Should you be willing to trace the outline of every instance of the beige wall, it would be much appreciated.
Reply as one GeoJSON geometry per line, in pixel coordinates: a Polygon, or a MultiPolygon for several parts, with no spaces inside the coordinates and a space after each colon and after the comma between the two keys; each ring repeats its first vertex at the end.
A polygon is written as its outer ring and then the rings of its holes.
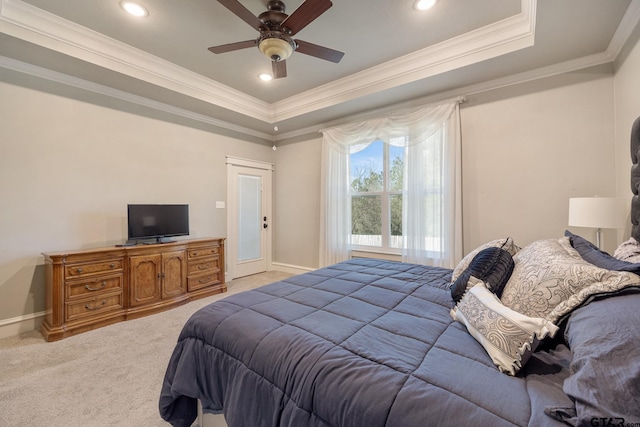
{"type": "Polygon", "coordinates": [[[317,268],[319,259],[320,178],[322,140],[320,134],[316,138],[306,141],[282,145],[277,150],[274,178],[274,232],[273,261],[297,267],[317,268]]]}
{"type": "MultiPolygon", "coordinates": [[[[567,227],[569,197],[615,196],[615,186],[613,136],[613,77],[611,67],[606,66],[571,73],[471,96],[461,112],[463,154],[463,233],[465,254],[484,242],[507,236],[513,237],[517,245],[523,246],[537,239],[560,237],[567,227]]],[[[571,230],[593,241],[595,237],[593,229],[576,228],[571,230]]],[[[612,242],[605,234],[605,244],[612,242]]]]}
{"type": "Polygon", "coordinates": [[[24,78],[0,68],[0,230],[0,321],[44,310],[44,280],[42,252],[112,245],[126,241],[126,203],[189,203],[191,237],[226,236],[226,209],[216,209],[215,201],[226,201],[226,176],[225,155],[274,162],[272,147],[217,134],[207,130],[156,119],[151,111],[130,112],[134,107],[57,85],[37,80],[26,82],[24,78]]]}
{"type": "MultiPolygon", "coordinates": [[[[215,200],[226,200],[225,154],[274,163],[274,263],[315,269],[318,265],[321,135],[314,136],[305,141],[280,145],[275,153],[270,147],[223,135],[217,130],[180,120],[0,69],[0,268],[0,321],[44,310],[42,252],[116,244],[126,239],[126,203],[190,203],[192,236],[226,236],[226,210],[215,208],[215,200]]],[[[469,96],[469,102],[462,105],[464,253],[489,240],[509,235],[521,246],[539,238],[558,237],[566,228],[569,196],[628,194],[628,132],[632,120],[640,114],[640,100],[636,69],[640,69],[640,48],[634,43],[618,66],[615,76],[611,67],[603,66],[469,96]]],[[[605,248],[611,250],[622,237],[605,233],[605,248]]],[[[593,240],[593,231],[575,228],[578,233],[593,240]]]]}
{"type": "MultiPolygon", "coordinates": [[[[616,195],[613,143],[613,75],[611,66],[603,66],[470,96],[467,103],[461,106],[463,173],[463,228],[465,253],[490,240],[510,236],[521,246],[542,238],[559,238],[567,227],[568,199],[575,196],[616,195]]],[[[321,136],[310,140],[278,148],[276,177],[276,210],[280,226],[275,230],[275,260],[282,263],[307,267],[318,267],[319,224],[318,220],[321,136]]],[[[587,229],[570,229],[588,239],[595,240],[594,231],[587,229]]],[[[605,244],[612,246],[616,236],[605,233],[605,244]]]]}

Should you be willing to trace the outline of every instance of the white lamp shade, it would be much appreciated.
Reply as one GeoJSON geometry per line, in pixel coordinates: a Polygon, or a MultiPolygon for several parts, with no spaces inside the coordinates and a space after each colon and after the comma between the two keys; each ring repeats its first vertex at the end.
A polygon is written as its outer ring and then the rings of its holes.
{"type": "Polygon", "coordinates": [[[627,201],[622,198],[596,197],[591,197],[587,198],[570,198],[569,203],[569,226],[599,228],[608,228],[615,229],[624,227],[626,221],[627,201]]]}

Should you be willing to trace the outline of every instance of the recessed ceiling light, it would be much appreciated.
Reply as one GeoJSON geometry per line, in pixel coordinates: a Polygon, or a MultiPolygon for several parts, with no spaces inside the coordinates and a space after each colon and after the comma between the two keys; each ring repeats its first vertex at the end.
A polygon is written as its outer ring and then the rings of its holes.
{"type": "Polygon", "coordinates": [[[146,8],[138,3],[130,1],[121,1],[120,4],[123,9],[130,14],[139,17],[144,17],[148,16],[148,12],[146,8]]]}
{"type": "Polygon", "coordinates": [[[435,5],[437,1],[438,0],[417,0],[414,4],[414,8],[417,10],[425,10],[429,9],[435,5]]]}
{"type": "Polygon", "coordinates": [[[266,73],[262,73],[258,76],[261,80],[266,81],[271,81],[273,78],[274,77],[270,74],[266,73]]]}

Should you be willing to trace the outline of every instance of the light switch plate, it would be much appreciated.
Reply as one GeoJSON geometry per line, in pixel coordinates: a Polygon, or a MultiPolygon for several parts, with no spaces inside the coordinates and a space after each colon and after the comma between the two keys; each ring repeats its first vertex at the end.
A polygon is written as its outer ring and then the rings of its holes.
{"type": "Polygon", "coordinates": [[[226,206],[225,201],[216,201],[216,208],[220,209],[224,209],[226,206]]]}

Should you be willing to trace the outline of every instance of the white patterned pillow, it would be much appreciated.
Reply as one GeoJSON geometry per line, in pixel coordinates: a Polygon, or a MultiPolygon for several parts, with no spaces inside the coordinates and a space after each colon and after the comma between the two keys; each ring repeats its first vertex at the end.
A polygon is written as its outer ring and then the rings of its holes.
{"type": "Polygon", "coordinates": [[[526,362],[541,340],[548,336],[553,337],[559,328],[552,323],[542,318],[531,318],[510,309],[502,304],[499,299],[480,282],[471,288],[451,311],[452,318],[465,325],[470,334],[482,345],[500,371],[514,376],[526,362]]]}
{"type": "Polygon", "coordinates": [[[531,317],[542,317],[556,324],[564,316],[595,295],[616,292],[630,286],[639,286],[640,276],[629,272],[609,270],[597,267],[583,259],[571,245],[568,237],[563,237],[557,240],[539,240],[525,247],[514,256],[515,268],[503,291],[501,300],[504,305],[516,311],[531,317]]]}
{"type": "Polygon", "coordinates": [[[513,257],[520,249],[514,242],[512,238],[508,237],[509,238],[493,240],[478,247],[468,254],[460,261],[454,269],[452,274],[451,283],[454,283],[460,274],[466,270],[475,256],[482,250],[492,247],[500,247],[508,252],[513,257]]]}
{"type": "Polygon", "coordinates": [[[624,242],[615,250],[614,254],[614,258],[628,262],[633,263],[640,263],[640,245],[637,240],[633,237],[624,242]]]}

